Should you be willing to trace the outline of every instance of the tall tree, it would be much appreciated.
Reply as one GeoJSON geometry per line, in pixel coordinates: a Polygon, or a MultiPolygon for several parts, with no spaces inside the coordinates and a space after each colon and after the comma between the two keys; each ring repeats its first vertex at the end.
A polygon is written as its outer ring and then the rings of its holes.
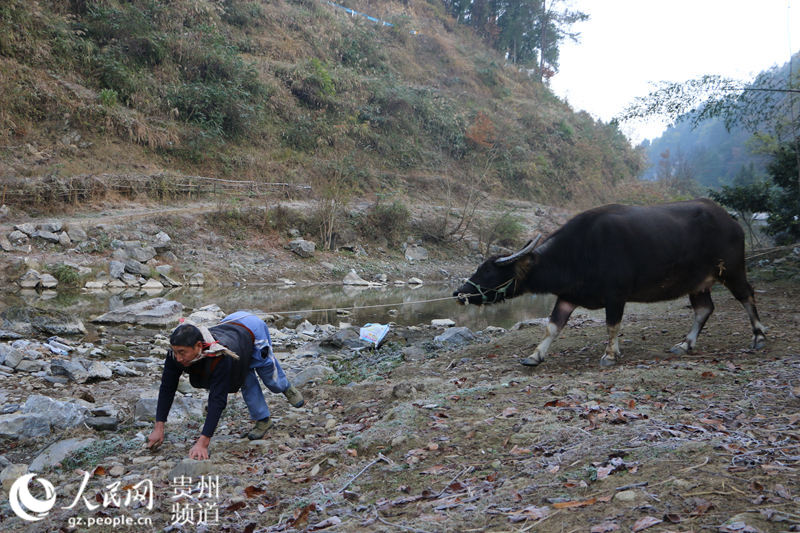
{"type": "Polygon", "coordinates": [[[780,190],[773,195],[769,227],[775,232],[785,232],[789,238],[800,238],[800,141],[800,80],[792,64],[800,58],[800,54],[795,54],[784,67],[763,72],[748,84],[727,78],[709,75],[682,83],[663,83],[647,97],[639,98],[620,116],[622,120],[657,115],[667,116],[675,120],[690,120],[695,124],[711,118],[723,118],[727,127],[741,125],[748,129],[761,144],[764,152],[769,154],[772,160],[768,167],[768,172],[780,190]]]}
{"type": "Polygon", "coordinates": [[[589,19],[588,14],[568,8],[568,0],[444,0],[445,7],[459,22],[471,25],[494,47],[505,54],[511,63],[536,67],[540,81],[549,77],[558,70],[559,48],[562,42],[568,39],[577,41],[580,34],[572,29],[575,24],[589,19]]]}

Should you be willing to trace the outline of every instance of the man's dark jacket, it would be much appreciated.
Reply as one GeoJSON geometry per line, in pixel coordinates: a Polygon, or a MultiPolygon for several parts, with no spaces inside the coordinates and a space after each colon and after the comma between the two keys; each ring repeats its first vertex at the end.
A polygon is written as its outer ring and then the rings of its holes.
{"type": "Polygon", "coordinates": [[[254,347],[254,337],[248,328],[231,322],[208,328],[212,335],[218,342],[239,356],[238,360],[224,354],[213,357],[204,357],[187,368],[176,361],[171,352],[167,354],[162,375],[156,411],[156,421],[165,422],[173,402],[181,374],[188,372],[191,386],[209,390],[207,416],[201,433],[208,437],[212,437],[227,402],[227,393],[238,392],[249,370],[249,365],[254,347]]]}

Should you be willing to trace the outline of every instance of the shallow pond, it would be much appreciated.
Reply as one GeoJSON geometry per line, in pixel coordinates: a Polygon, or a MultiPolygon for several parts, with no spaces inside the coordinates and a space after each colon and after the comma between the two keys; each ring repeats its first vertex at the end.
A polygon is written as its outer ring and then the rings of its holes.
{"type": "Polygon", "coordinates": [[[185,306],[187,315],[194,309],[215,303],[228,313],[242,308],[280,314],[287,319],[276,325],[292,324],[304,318],[316,324],[348,322],[357,325],[373,322],[406,325],[428,324],[432,319],[451,318],[458,324],[477,331],[488,326],[509,327],[522,320],[549,316],[555,297],[526,295],[497,305],[480,307],[459,305],[450,297],[455,287],[447,284],[427,284],[414,288],[407,286],[390,286],[370,288],[336,285],[308,285],[288,287],[269,285],[230,287],[183,288],[166,292],[145,293],[141,291],[128,291],[117,294],[106,292],[11,293],[3,296],[5,305],[33,305],[46,308],[56,308],[78,315],[88,326],[91,319],[109,310],[157,296],[179,301],[185,306]],[[337,314],[337,309],[346,310],[350,315],[337,314]]]}

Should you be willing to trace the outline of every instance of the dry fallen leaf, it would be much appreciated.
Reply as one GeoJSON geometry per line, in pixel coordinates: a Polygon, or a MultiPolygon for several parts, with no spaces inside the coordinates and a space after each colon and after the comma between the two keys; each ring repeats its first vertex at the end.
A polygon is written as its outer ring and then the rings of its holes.
{"type": "Polygon", "coordinates": [[[660,523],[662,523],[662,520],[650,516],[646,516],[638,520],[637,520],[632,529],[633,532],[635,533],[660,523]]]}
{"type": "Polygon", "coordinates": [[[253,486],[249,486],[244,489],[245,494],[248,498],[252,498],[266,493],[266,490],[264,489],[253,486]]]}
{"type": "Polygon", "coordinates": [[[442,472],[445,468],[445,466],[443,465],[435,465],[424,471],[420,472],[422,474],[438,474],[442,472]]]}
{"type": "Polygon", "coordinates": [[[104,476],[107,474],[106,469],[102,466],[98,466],[93,470],[93,475],[100,476],[104,476]]]}
{"type": "Polygon", "coordinates": [[[293,518],[290,520],[292,527],[299,529],[303,524],[307,522],[309,513],[316,510],[316,504],[312,503],[299,509],[295,510],[293,518]]]}
{"type": "Polygon", "coordinates": [[[509,515],[509,521],[516,523],[517,522],[528,520],[539,520],[545,518],[549,513],[549,507],[544,507],[530,506],[509,515]]]}
{"type": "Polygon", "coordinates": [[[569,508],[582,507],[592,505],[598,502],[599,500],[593,497],[586,500],[578,500],[554,503],[552,506],[556,509],[564,509],[569,508]]]}

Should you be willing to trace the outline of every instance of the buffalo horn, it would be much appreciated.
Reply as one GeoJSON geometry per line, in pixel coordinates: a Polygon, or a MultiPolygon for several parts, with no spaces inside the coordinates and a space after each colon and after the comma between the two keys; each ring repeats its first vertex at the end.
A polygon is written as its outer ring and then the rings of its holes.
{"type": "Polygon", "coordinates": [[[531,240],[520,250],[516,252],[511,255],[499,258],[494,261],[495,264],[500,265],[515,261],[521,257],[531,252],[536,246],[541,238],[541,233],[535,239],[531,240]]]}

